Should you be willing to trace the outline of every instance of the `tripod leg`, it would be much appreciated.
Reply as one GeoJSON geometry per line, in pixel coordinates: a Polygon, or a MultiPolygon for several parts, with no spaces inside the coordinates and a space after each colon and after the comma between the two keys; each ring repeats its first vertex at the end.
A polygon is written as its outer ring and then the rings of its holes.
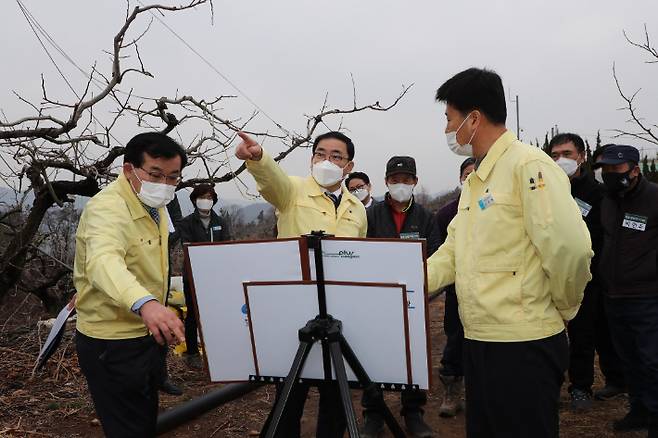
{"type": "Polygon", "coordinates": [[[347,428],[350,438],[359,438],[358,426],[356,420],[356,416],[352,402],[346,371],[339,341],[334,341],[329,343],[331,357],[340,391],[341,399],[345,415],[347,426],[347,428]]]}
{"type": "MultiPolygon", "coordinates": [[[[367,373],[349,344],[343,335],[341,333],[339,341],[342,354],[363,387],[368,388],[372,386],[373,384],[367,373]]],[[[406,435],[400,426],[398,422],[384,401],[383,397],[381,396],[379,408],[389,429],[395,438],[405,438],[406,435]]]]}
{"type": "Polygon", "coordinates": [[[271,421],[265,436],[267,438],[274,438],[289,398],[293,388],[299,378],[301,371],[311,349],[312,343],[301,341],[299,346],[289,373],[284,381],[284,385],[279,398],[275,405],[271,421]]]}

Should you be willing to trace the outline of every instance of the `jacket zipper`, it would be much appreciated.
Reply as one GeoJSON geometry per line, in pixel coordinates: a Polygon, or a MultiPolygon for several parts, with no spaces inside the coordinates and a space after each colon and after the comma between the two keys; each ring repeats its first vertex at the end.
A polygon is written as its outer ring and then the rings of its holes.
{"type": "Polygon", "coordinates": [[[619,248],[620,235],[622,226],[624,211],[623,207],[624,199],[625,198],[621,198],[617,204],[616,202],[617,210],[615,217],[615,231],[612,249],[614,249],[613,264],[610,268],[612,272],[611,273],[611,286],[614,294],[616,292],[617,274],[617,267],[619,262],[620,246],[619,248]]]}

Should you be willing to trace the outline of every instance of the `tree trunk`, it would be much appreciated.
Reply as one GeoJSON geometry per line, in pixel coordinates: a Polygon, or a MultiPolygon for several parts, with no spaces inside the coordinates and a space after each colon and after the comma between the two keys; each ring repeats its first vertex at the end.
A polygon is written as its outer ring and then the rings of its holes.
{"type": "MultiPolygon", "coordinates": [[[[55,202],[48,188],[44,186],[37,193],[31,209],[23,226],[13,237],[0,258],[0,304],[8,292],[20,280],[26,261],[29,247],[38,231],[46,212],[55,202]]],[[[92,196],[99,191],[98,182],[92,179],[88,179],[77,182],[67,181],[52,182],[53,191],[59,199],[67,199],[68,195],[92,196]]]]}

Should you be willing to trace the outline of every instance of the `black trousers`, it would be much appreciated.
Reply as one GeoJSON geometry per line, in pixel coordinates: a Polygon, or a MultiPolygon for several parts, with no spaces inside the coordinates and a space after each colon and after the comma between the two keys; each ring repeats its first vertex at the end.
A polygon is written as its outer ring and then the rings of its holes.
{"type": "Polygon", "coordinates": [[[609,327],[608,317],[605,310],[605,303],[604,292],[600,289],[596,302],[597,311],[596,311],[595,334],[595,348],[598,354],[599,360],[599,366],[605,380],[606,384],[617,386],[622,388],[626,386],[624,376],[621,359],[618,354],[613,344],[609,327]]]}
{"type": "Polygon", "coordinates": [[[596,302],[599,300],[598,291],[592,288],[588,285],[585,290],[583,299],[578,312],[574,318],[568,322],[569,351],[570,353],[569,368],[568,372],[570,384],[569,391],[576,389],[584,391],[591,394],[594,380],[594,366],[596,333],[595,328],[598,307],[596,302]]]}
{"type": "Polygon", "coordinates": [[[610,326],[613,342],[620,356],[628,389],[631,407],[645,407],[654,417],[658,416],[658,297],[654,298],[622,298],[616,299],[606,298],[605,304],[610,326]]]}
{"type": "MultiPolygon", "coordinates": [[[[406,389],[401,392],[401,404],[402,406],[400,414],[403,416],[408,413],[417,412],[424,413],[422,408],[427,402],[427,394],[425,390],[417,389],[406,389]]],[[[380,389],[376,389],[372,391],[363,390],[362,400],[363,414],[366,415],[373,412],[379,412],[379,405],[383,400],[383,393],[380,389]]]]}
{"type": "Polygon", "coordinates": [[[121,340],[105,340],[88,337],[77,331],[76,342],[79,364],[86,378],[96,411],[106,436],[110,438],[119,437],[123,438],[154,437],[158,411],[158,384],[161,379],[162,355],[158,345],[151,336],[121,340]]]}
{"type": "Polygon", "coordinates": [[[198,339],[197,329],[198,329],[197,319],[190,286],[187,279],[187,275],[185,272],[183,276],[184,287],[184,294],[187,311],[184,322],[185,328],[186,354],[199,354],[198,339]]]}
{"type": "Polygon", "coordinates": [[[595,350],[598,350],[600,366],[607,384],[623,387],[624,383],[620,360],[611,342],[607,325],[607,318],[604,313],[601,291],[596,285],[589,283],[585,290],[584,297],[576,317],[568,323],[568,329],[570,356],[569,367],[569,378],[570,384],[569,391],[576,389],[584,391],[591,394],[594,380],[594,372],[595,350]]]}
{"type": "MultiPolygon", "coordinates": [[[[346,429],[346,422],[337,382],[334,381],[318,385],[319,399],[318,417],[315,437],[320,438],[342,438],[346,429]]],[[[292,392],[275,436],[279,438],[300,438],[300,424],[310,385],[302,383],[295,385],[292,392]]],[[[271,422],[272,410],[263,426],[261,434],[263,437],[271,422]]],[[[275,404],[278,400],[284,384],[277,384],[275,404]]]]}
{"type": "Polygon", "coordinates": [[[561,333],[544,339],[520,342],[485,342],[466,339],[464,343],[464,370],[466,401],[466,430],[468,438],[559,438],[559,396],[568,362],[568,345],[565,333],[561,333]]]}
{"type": "Polygon", "coordinates": [[[444,332],[446,336],[446,341],[441,360],[442,367],[439,373],[444,376],[452,376],[456,377],[463,376],[463,353],[464,333],[463,328],[458,311],[458,303],[454,284],[445,288],[444,326],[444,332]]]}

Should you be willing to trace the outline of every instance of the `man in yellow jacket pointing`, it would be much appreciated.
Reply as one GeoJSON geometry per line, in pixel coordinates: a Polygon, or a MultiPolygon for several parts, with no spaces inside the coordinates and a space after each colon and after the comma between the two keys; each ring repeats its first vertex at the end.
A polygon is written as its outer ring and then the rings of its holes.
{"type": "MultiPolygon", "coordinates": [[[[275,161],[254,139],[243,133],[238,133],[243,141],[236,147],[236,156],[246,162],[246,168],[256,180],[260,194],[276,208],[278,238],[296,237],[318,230],[340,237],[366,237],[367,221],[365,209],[362,203],[343,186],[342,181],[353,168],[354,144],[350,138],[339,132],[328,132],[317,137],[313,142],[311,162],[311,175],[306,177],[288,176],[275,161]]],[[[319,385],[320,398],[316,436],[320,438],[338,438],[343,436],[346,424],[336,383],[319,385]]],[[[300,423],[309,386],[297,385],[288,400],[288,408],[278,428],[276,437],[291,438],[300,437],[300,423]]],[[[270,421],[269,417],[262,430],[266,431],[270,421]]]]}
{"type": "Polygon", "coordinates": [[[514,134],[505,128],[506,108],[504,91],[500,77],[492,71],[471,68],[455,75],[439,88],[436,95],[437,100],[446,103],[446,134],[449,148],[458,154],[475,156],[477,168],[464,183],[456,216],[450,224],[446,241],[428,261],[428,280],[430,292],[455,283],[465,338],[464,351],[464,373],[466,392],[466,424],[468,438],[557,437],[559,428],[558,406],[560,389],[568,360],[568,348],[563,321],[572,319],[577,314],[585,286],[590,279],[591,241],[577,205],[571,196],[569,180],[561,169],[540,149],[521,143],[514,134]]]}

